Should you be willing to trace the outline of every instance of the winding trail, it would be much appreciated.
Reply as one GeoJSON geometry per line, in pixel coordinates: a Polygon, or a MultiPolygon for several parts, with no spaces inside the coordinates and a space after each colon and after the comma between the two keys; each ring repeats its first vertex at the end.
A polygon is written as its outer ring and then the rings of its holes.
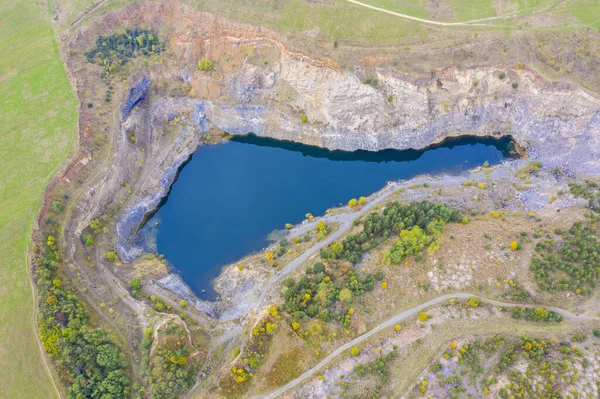
{"type": "MultiPolygon", "coordinates": [[[[456,293],[443,295],[417,306],[400,312],[365,333],[342,345],[317,364],[294,380],[272,392],[268,394],[255,396],[251,399],[274,399],[311,377],[335,358],[351,348],[381,331],[394,325],[430,307],[452,299],[464,299],[479,298],[475,295],[464,293],[456,293]]],[[[494,306],[511,307],[521,307],[530,308],[543,306],[547,309],[557,312],[567,319],[576,320],[598,320],[599,318],[582,314],[576,315],[566,310],[537,304],[524,304],[506,303],[479,297],[481,301],[494,306]]]]}
{"type": "MultiPolygon", "coordinates": [[[[443,22],[415,17],[410,15],[400,13],[371,5],[354,0],[343,0],[356,5],[374,10],[392,15],[417,22],[441,26],[469,26],[492,27],[498,27],[503,25],[495,25],[483,23],[482,22],[504,19],[509,19],[520,16],[520,13],[516,13],[491,17],[459,22],[443,22]]],[[[532,10],[536,7],[528,9],[528,10],[532,10]]],[[[560,4],[559,0],[556,4],[560,4]]]]}

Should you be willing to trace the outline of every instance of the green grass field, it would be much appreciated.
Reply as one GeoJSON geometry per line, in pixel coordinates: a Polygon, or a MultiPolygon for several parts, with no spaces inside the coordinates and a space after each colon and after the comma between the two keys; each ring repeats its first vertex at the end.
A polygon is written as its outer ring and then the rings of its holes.
{"type": "MultiPolygon", "coordinates": [[[[350,3],[345,0],[334,0],[326,2],[316,2],[304,0],[181,0],[199,11],[207,11],[234,21],[267,27],[293,37],[299,32],[315,29],[330,36],[330,39],[348,39],[353,41],[388,44],[394,44],[423,39],[431,35],[436,36],[443,30],[439,27],[431,33],[429,25],[424,25],[398,17],[350,3]]],[[[572,22],[593,27],[598,25],[597,9],[598,3],[592,0],[522,0],[440,0],[440,10],[438,15],[431,15],[424,0],[359,0],[363,3],[412,16],[421,18],[447,22],[472,20],[505,15],[527,16],[539,12],[556,12],[560,15],[573,15],[572,22]]],[[[66,0],[62,6],[63,11],[69,9],[70,13],[66,19],[65,25],[92,4],[92,0],[66,0]]],[[[108,0],[95,10],[90,16],[100,14],[110,9],[125,5],[130,0],[108,0]]],[[[516,20],[499,20],[489,28],[494,30],[516,26],[516,20]]],[[[91,19],[87,18],[80,23],[84,26],[91,19]]],[[[457,27],[450,27],[447,32],[456,31],[457,27]]]]}
{"type": "Polygon", "coordinates": [[[75,99],[71,91],[55,44],[47,6],[24,0],[0,0],[0,50],[4,56],[0,58],[0,227],[0,302],[4,305],[0,317],[0,398],[53,398],[57,396],[37,345],[33,323],[34,305],[26,262],[26,252],[45,186],[60,164],[66,160],[75,143],[77,114],[75,99]]]}
{"type": "Polygon", "coordinates": [[[580,20],[584,25],[595,29],[600,30],[600,3],[596,3],[592,4],[584,4],[573,7],[570,10],[573,16],[580,20]]]}

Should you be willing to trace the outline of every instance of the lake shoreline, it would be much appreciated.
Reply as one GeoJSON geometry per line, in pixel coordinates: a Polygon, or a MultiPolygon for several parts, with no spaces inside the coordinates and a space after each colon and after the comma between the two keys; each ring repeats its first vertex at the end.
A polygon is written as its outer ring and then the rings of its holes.
{"type": "MultiPolygon", "coordinates": [[[[290,222],[294,224],[303,221],[306,211],[320,215],[353,197],[366,196],[378,191],[391,181],[406,180],[419,175],[459,174],[485,163],[493,165],[513,155],[514,145],[510,137],[481,139],[475,137],[453,138],[429,149],[417,150],[386,150],[378,152],[331,152],[321,148],[249,135],[218,146],[202,146],[173,173],[174,166],[168,169],[169,177],[162,180],[171,187],[161,186],[159,192],[164,195],[155,208],[146,213],[139,229],[128,237],[119,236],[121,241],[136,243],[126,255],[147,252],[164,255],[171,272],[179,274],[194,295],[201,299],[214,301],[218,295],[213,290],[212,283],[224,265],[261,250],[270,245],[268,234],[290,222]],[[240,206],[247,207],[248,211],[239,211],[240,206]],[[269,195],[264,196],[263,189],[268,189],[269,195]]],[[[144,201],[141,205],[144,210],[148,202],[144,201]]],[[[140,210],[127,213],[139,215],[140,210]]],[[[124,230],[119,221],[119,232],[124,230]]],[[[156,197],[152,197],[152,203],[156,203],[156,197]]]]}

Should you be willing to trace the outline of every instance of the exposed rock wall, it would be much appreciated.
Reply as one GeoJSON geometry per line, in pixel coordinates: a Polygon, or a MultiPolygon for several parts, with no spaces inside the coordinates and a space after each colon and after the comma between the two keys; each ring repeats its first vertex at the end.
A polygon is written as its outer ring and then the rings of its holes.
{"type": "Polygon", "coordinates": [[[200,93],[199,100],[206,103],[207,119],[212,126],[235,134],[251,132],[262,135],[342,150],[397,148],[421,148],[441,140],[447,136],[460,134],[491,135],[511,134],[519,143],[530,148],[548,162],[559,165],[569,162],[574,169],[591,172],[599,168],[594,161],[600,154],[600,100],[581,89],[547,82],[527,70],[509,66],[472,68],[463,70],[451,68],[435,72],[429,77],[413,77],[393,71],[378,70],[376,85],[364,84],[353,71],[341,71],[329,60],[314,60],[288,47],[280,36],[263,29],[229,22],[205,13],[195,11],[179,3],[169,1],[161,3],[136,3],[108,13],[89,28],[82,30],[75,39],[76,47],[89,47],[98,34],[110,32],[119,25],[148,26],[159,32],[167,44],[167,67],[153,71],[156,75],[167,71],[174,75],[184,72],[188,83],[200,93]],[[281,51],[276,62],[258,66],[248,62],[247,48],[275,47],[281,51]],[[214,60],[216,70],[208,73],[196,70],[196,61],[205,54],[214,60]],[[209,86],[208,81],[212,81],[218,88],[202,89],[209,86]],[[307,116],[308,124],[300,122],[303,115],[307,116]]]}

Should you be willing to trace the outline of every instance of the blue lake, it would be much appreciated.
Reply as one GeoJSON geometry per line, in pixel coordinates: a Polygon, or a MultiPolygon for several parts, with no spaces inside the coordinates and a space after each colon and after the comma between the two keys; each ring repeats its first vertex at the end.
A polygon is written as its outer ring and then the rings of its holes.
{"type": "Polygon", "coordinates": [[[157,252],[164,255],[175,270],[201,299],[213,300],[216,295],[210,283],[219,273],[222,267],[268,245],[267,235],[276,229],[283,229],[286,223],[299,223],[309,211],[316,216],[324,214],[327,209],[347,202],[350,198],[369,195],[379,190],[389,181],[410,178],[420,174],[455,174],[480,165],[487,161],[491,164],[498,163],[509,155],[512,143],[508,137],[499,140],[468,137],[450,140],[437,147],[423,151],[409,150],[404,151],[386,150],[377,152],[359,151],[353,152],[329,151],[319,148],[247,135],[239,136],[224,144],[200,147],[190,160],[182,169],[167,198],[148,222],[143,230],[154,230],[157,252]]]}

